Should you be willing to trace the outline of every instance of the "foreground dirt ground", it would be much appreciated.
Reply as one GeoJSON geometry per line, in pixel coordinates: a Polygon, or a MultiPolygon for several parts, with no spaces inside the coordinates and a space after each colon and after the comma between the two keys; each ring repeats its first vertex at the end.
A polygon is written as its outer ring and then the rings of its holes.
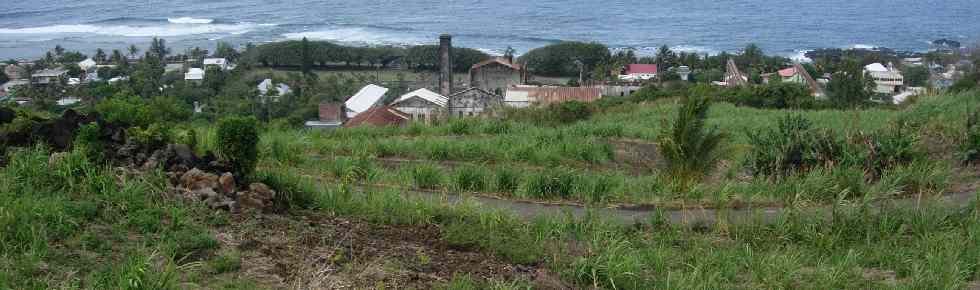
{"type": "Polygon", "coordinates": [[[214,229],[222,247],[240,251],[241,269],[235,274],[254,281],[262,288],[295,289],[430,289],[448,283],[455,276],[464,274],[476,281],[538,281],[537,287],[556,288],[541,281],[554,280],[542,276],[545,271],[529,266],[509,264],[493,256],[466,249],[455,249],[440,239],[440,229],[433,226],[398,226],[376,225],[361,221],[335,217],[320,213],[306,212],[288,216],[261,214],[242,214],[233,216],[230,225],[214,229]]]}

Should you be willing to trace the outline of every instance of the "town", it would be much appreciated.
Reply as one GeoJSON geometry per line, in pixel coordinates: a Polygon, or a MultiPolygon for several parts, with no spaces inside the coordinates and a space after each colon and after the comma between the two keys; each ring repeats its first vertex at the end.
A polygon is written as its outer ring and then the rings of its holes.
{"type": "Polygon", "coordinates": [[[980,48],[944,38],[930,42],[928,51],[905,52],[882,48],[816,49],[794,58],[767,53],[752,43],[737,52],[695,53],[661,46],[650,56],[593,42],[559,41],[520,53],[511,47],[497,54],[455,45],[453,35],[443,34],[415,46],[356,46],[305,38],[237,46],[216,39],[214,48],[173,49],[166,39],[153,37],[149,46],[76,51],[58,45],[38,59],[7,60],[0,80],[0,289],[865,289],[980,289],[980,48]]]}
{"type": "MultiPolygon", "coordinates": [[[[24,61],[11,60],[3,64],[4,82],[0,88],[0,100],[43,108],[68,108],[83,103],[91,103],[126,90],[145,97],[162,96],[180,96],[196,113],[220,111],[217,97],[232,96],[258,107],[281,112],[301,106],[317,107],[299,109],[307,119],[304,126],[315,128],[366,125],[403,125],[415,121],[426,123],[453,117],[492,115],[496,108],[542,106],[568,101],[593,102],[605,97],[628,97],[644,89],[661,91],[709,85],[717,88],[717,94],[737,95],[733,90],[750,87],[768,88],[770,84],[792,84],[804,88],[813,100],[856,99],[861,102],[898,105],[912,96],[949,89],[964,79],[955,90],[968,90],[976,77],[972,49],[953,41],[937,40],[928,53],[907,54],[902,59],[895,52],[866,49],[838,50],[836,55],[824,50],[812,63],[765,55],[753,44],[739,54],[702,55],[672,51],[665,45],[655,56],[638,58],[629,49],[611,54],[603,45],[568,42],[538,49],[516,59],[512,51],[502,56],[492,56],[470,49],[453,49],[450,35],[444,35],[437,46],[424,46],[402,49],[390,47],[370,48],[349,48],[326,43],[310,43],[306,40],[245,47],[241,52],[222,42],[213,54],[199,48],[171,56],[164,39],[158,39],[142,56],[134,45],[125,52],[114,50],[109,56],[101,49],[91,56],[57,47],[40,60],[24,61]],[[342,92],[334,96],[314,91],[298,97],[302,90],[293,90],[291,86],[317,87],[295,75],[280,73],[300,71],[305,75],[312,75],[314,65],[318,71],[351,71],[360,75],[356,83],[365,83],[356,93],[342,92]],[[843,82],[846,74],[860,74],[856,81],[865,81],[866,89],[848,92],[834,92],[835,80],[843,82]],[[295,103],[312,98],[320,103],[295,103]],[[860,69],[847,62],[858,62],[860,69]]],[[[800,100],[805,96],[784,95],[773,98],[800,100]]],[[[740,99],[741,104],[750,104],[750,100],[740,99]]]]}

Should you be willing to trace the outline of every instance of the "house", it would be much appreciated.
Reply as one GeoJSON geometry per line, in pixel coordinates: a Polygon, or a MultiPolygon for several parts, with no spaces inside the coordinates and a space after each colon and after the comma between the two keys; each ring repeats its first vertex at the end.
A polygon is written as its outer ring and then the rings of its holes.
{"type": "Polygon", "coordinates": [[[494,94],[482,89],[474,87],[455,93],[449,97],[449,112],[450,116],[456,116],[460,117],[467,116],[481,116],[489,114],[495,109],[504,106],[504,99],[501,95],[494,94]]]}
{"type": "Polygon", "coordinates": [[[743,86],[749,84],[748,77],[741,72],[737,66],[733,59],[729,59],[726,64],[726,70],[723,81],[717,84],[729,87],[736,87],[743,86]]]}
{"type": "Polygon", "coordinates": [[[56,84],[64,83],[67,79],[68,71],[64,69],[46,69],[35,73],[31,75],[31,83],[37,85],[41,85],[56,84]]]}
{"type": "Polygon", "coordinates": [[[4,67],[4,72],[10,80],[25,79],[27,78],[27,73],[23,66],[15,64],[11,64],[4,67]]]}
{"type": "Polygon", "coordinates": [[[205,70],[204,70],[200,68],[190,68],[186,74],[185,72],[185,81],[192,81],[199,82],[203,81],[205,74],[205,70]]]}
{"type": "Polygon", "coordinates": [[[272,102],[278,102],[280,98],[290,93],[291,93],[291,88],[287,85],[283,83],[278,83],[280,84],[274,86],[272,79],[266,79],[256,86],[260,94],[259,97],[264,104],[266,98],[270,97],[270,90],[276,90],[271,96],[272,102]]]}
{"type": "Polygon", "coordinates": [[[182,63],[173,63],[169,64],[166,64],[164,68],[164,72],[167,73],[175,72],[179,72],[184,70],[184,64],[182,63]]]}
{"type": "Polygon", "coordinates": [[[4,93],[9,96],[15,95],[14,94],[18,87],[29,85],[29,81],[25,80],[12,80],[0,85],[0,93],[4,93]]]}
{"type": "Polygon", "coordinates": [[[655,64],[630,64],[625,66],[619,76],[619,79],[625,81],[640,81],[653,79],[657,77],[658,71],[658,66],[655,64]]]}
{"type": "Polygon", "coordinates": [[[347,118],[353,118],[359,114],[367,111],[382,104],[385,95],[389,89],[377,85],[369,84],[361,89],[353,96],[347,99],[345,103],[345,111],[347,118]]]}
{"type": "Polygon", "coordinates": [[[879,63],[873,63],[866,66],[864,70],[866,74],[872,78],[876,85],[874,92],[882,94],[893,94],[900,93],[904,84],[904,79],[901,72],[890,65],[887,67],[879,63]]]}
{"type": "Polygon", "coordinates": [[[365,126],[403,126],[409,122],[411,116],[405,113],[393,108],[385,106],[376,106],[359,114],[343,125],[346,128],[365,126]]]}
{"type": "Polygon", "coordinates": [[[424,88],[407,93],[390,104],[390,106],[411,116],[412,120],[428,122],[438,119],[447,112],[449,100],[446,96],[441,95],[424,88]]]}
{"type": "Polygon", "coordinates": [[[223,58],[205,58],[203,61],[203,68],[206,70],[209,66],[213,66],[218,67],[221,71],[232,69],[235,67],[229,63],[227,59],[223,58]]]}
{"type": "Polygon", "coordinates": [[[506,105],[514,107],[526,107],[534,105],[546,105],[570,101],[591,102],[598,100],[602,97],[601,88],[589,87],[514,87],[508,89],[504,99],[506,105]]]}
{"type": "Polygon", "coordinates": [[[83,70],[83,71],[88,72],[92,71],[96,69],[98,65],[96,61],[95,62],[92,58],[88,58],[76,64],[83,70]]]}
{"type": "Polygon", "coordinates": [[[494,92],[501,95],[508,87],[525,84],[527,81],[527,73],[523,66],[513,63],[513,57],[496,57],[491,59],[483,61],[473,65],[469,71],[470,81],[470,87],[481,89],[488,92],[494,92]]]}
{"type": "Polygon", "coordinates": [[[810,75],[808,71],[799,63],[794,63],[794,65],[788,68],[782,69],[774,73],[766,74],[762,75],[764,83],[769,83],[774,78],[778,77],[781,82],[797,83],[806,87],[811,91],[811,95],[815,97],[824,97],[825,95],[822,85],[810,75]]]}
{"type": "Polygon", "coordinates": [[[344,112],[343,109],[343,103],[337,102],[323,102],[319,104],[318,111],[318,120],[305,122],[305,127],[313,129],[333,129],[341,127],[343,123],[344,112]]]}

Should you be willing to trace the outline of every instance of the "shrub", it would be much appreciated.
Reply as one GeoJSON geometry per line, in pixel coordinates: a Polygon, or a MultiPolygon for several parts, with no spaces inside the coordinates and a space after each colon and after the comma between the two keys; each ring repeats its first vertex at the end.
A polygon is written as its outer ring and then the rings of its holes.
{"type": "Polygon", "coordinates": [[[222,158],[230,163],[235,173],[234,175],[246,178],[253,173],[258,159],[258,153],[257,146],[259,139],[257,128],[258,125],[256,119],[252,117],[231,117],[223,119],[219,122],[217,135],[219,151],[222,158]]]}
{"type": "Polygon", "coordinates": [[[788,115],[778,120],[777,129],[758,132],[746,132],[751,149],[747,156],[747,163],[753,174],[757,176],[767,176],[777,178],[785,177],[795,173],[804,173],[816,168],[823,168],[830,167],[838,163],[844,154],[847,143],[831,131],[813,129],[809,120],[799,115],[788,115]]]}
{"type": "Polygon", "coordinates": [[[423,189],[436,189],[443,183],[443,174],[437,166],[429,164],[423,164],[415,167],[412,171],[412,177],[416,188],[423,189]]]}
{"type": "Polygon", "coordinates": [[[512,168],[508,167],[498,167],[495,172],[496,182],[496,190],[503,193],[514,193],[518,189],[520,181],[520,177],[517,171],[512,168]]]}
{"type": "Polygon", "coordinates": [[[864,155],[865,167],[868,172],[876,179],[881,177],[884,171],[895,167],[909,164],[925,155],[915,145],[918,141],[918,135],[912,130],[903,125],[899,124],[888,129],[864,136],[859,135],[859,139],[865,146],[867,151],[864,155]]]}
{"type": "Polygon", "coordinates": [[[486,183],[487,177],[486,170],[480,167],[474,166],[466,166],[459,168],[454,177],[454,183],[458,190],[467,191],[482,191],[486,189],[486,183]]]}
{"type": "Polygon", "coordinates": [[[146,148],[151,151],[166,146],[173,137],[173,133],[171,127],[158,123],[154,123],[143,129],[139,127],[132,127],[127,132],[134,140],[144,148],[146,148]]]}
{"type": "Polygon", "coordinates": [[[73,144],[74,148],[84,153],[86,157],[93,161],[98,161],[103,160],[103,144],[99,139],[100,131],[100,127],[98,123],[93,122],[88,124],[80,126],[76,134],[73,144]]]}
{"type": "Polygon", "coordinates": [[[657,144],[666,162],[666,173],[671,176],[685,183],[689,181],[697,181],[714,169],[721,157],[720,148],[725,137],[716,127],[710,128],[705,128],[705,122],[710,105],[710,101],[706,98],[692,97],[686,97],[678,112],[675,120],[671,125],[666,125],[657,139],[657,144]]]}
{"type": "Polygon", "coordinates": [[[965,139],[960,143],[958,151],[959,158],[965,163],[970,164],[974,164],[980,161],[980,109],[973,112],[968,118],[966,126],[965,139]]]}
{"type": "Polygon", "coordinates": [[[524,191],[525,196],[536,198],[568,198],[573,196],[575,192],[577,181],[577,176],[572,172],[565,170],[551,170],[530,175],[526,181],[524,191]]]}
{"type": "Polygon", "coordinates": [[[98,103],[94,108],[107,122],[127,126],[139,126],[144,127],[159,121],[154,118],[151,107],[139,97],[112,97],[98,103]]]}
{"type": "Polygon", "coordinates": [[[293,206],[297,206],[301,208],[310,208],[315,205],[315,194],[317,191],[316,185],[310,180],[286,168],[280,168],[275,170],[263,170],[256,173],[254,179],[267,185],[276,190],[275,204],[277,209],[287,209],[293,206]]]}
{"type": "Polygon", "coordinates": [[[561,123],[568,123],[588,119],[592,113],[592,107],[590,104],[578,101],[569,101],[556,104],[552,104],[549,108],[553,115],[555,120],[561,123]]]}

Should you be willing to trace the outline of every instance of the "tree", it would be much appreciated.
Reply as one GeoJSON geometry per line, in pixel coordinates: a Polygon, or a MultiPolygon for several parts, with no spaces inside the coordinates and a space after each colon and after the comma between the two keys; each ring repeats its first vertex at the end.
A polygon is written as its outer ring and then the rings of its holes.
{"type": "Polygon", "coordinates": [[[658,149],[662,152],[666,165],[666,173],[684,187],[700,180],[714,169],[721,158],[721,148],[725,135],[716,127],[706,128],[707,115],[710,107],[710,102],[706,97],[685,97],[673,123],[665,126],[661,133],[657,138],[658,149]]]}
{"type": "Polygon", "coordinates": [[[655,59],[655,63],[657,64],[660,71],[664,71],[668,68],[675,66],[676,54],[666,45],[664,45],[657,49],[657,53],[655,59]]]}
{"type": "Polygon", "coordinates": [[[106,54],[104,50],[100,48],[98,48],[95,54],[93,59],[96,63],[101,64],[106,62],[106,58],[107,58],[106,54]]]}
{"type": "Polygon", "coordinates": [[[9,81],[9,80],[8,76],[4,73],[0,73],[0,84],[3,84],[9,81]]]}
{"type": "Polygon", "coordinates": [[[65,50],[61,45],[56,45],[56,48],[55,46],[54,50],[56,56],[61,56],[64,54],[65,50]]]}
{"type": "Polygon", "coordinates": [[[871,89],[874,83],[871,79],[864,74],[863,67],[856,60],[848,58],[841,63],[841,70],[833,74],[831,81],[827,84],[827,89],[830,99],[840,106],[853,106],[865,102],[871,97],[872,93],[871,89]]]}
{"type": "Polygon", "coordinates": [[[160,38],[154,37],[151,43],[150,47],[147,52],[148,52],[147,56],[151,56],[157,58],[161,61],[165,60],[167,55],[170,53],[170,49],[166,45],[166,41],[160,38]]]}
{"type": "Polygon", "coordinates": [[[128,48],[129,56],[132,58],[134,58],[139,54],[140,50],[135,44],[131,44],[128,48]]]}
{"type": "Polygon", "coordinates": [[[232,62],[237,61],[240,56],[237,50],[234,49],[229,43],[225,42],[218,42],[216,48],[214,55],[220,58],[224,58],[232,62]]]}
{"type": "Polygon", "coordinates": [[[301,66],[303,74],[307,75],[311,73],[312,60],[311,55],[311,50],[309,41],[305,36],[301,42],[301,51],[300,49],[301,57],[301,66]]]}
{"type": "Polygon", "coordinates": [[[513,60],[516,53],[516,51],[513,47],[509,46],[505,49],[503,56],[508,59],[513,60]]]}
{"type": "Polygon", "coordinates": [[[539,48],[533,49],[520,57],[518,61],[526,64],[529,69],[535,73],[547,76],[579,76],[581,71],[593,71],[597,65],[607,62],[610,58],[609,48],[602,44],[596,43],[572,42],[562,42],[539,48]]]}
{"type": "Polygon", "coordinates": [[[915,87],[920,87],[925,86],[928,82],[930,75],[929,69],[923,65],[917,66],[907,66],[903,68],[903,73],[906,86],[915,87]]]}
{"type": "Polygon", "coordinates": [[[116,65],[123,65],[126,61],[126,60],[121,51],[117,49],[114,49],[109,59],[110,63],[112,63],[116,65]]]}

